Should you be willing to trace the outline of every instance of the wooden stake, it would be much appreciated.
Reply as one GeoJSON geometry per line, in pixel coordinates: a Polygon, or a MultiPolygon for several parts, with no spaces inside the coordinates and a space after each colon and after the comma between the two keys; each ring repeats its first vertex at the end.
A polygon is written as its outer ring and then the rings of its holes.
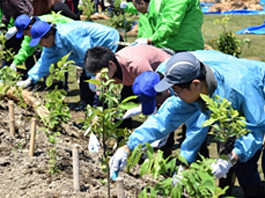
{"type": "Polygon", "coordinates": [[[117,177],[116,180],[116,187],[117,197],[120,198],[125,198],[124,186],[123,182],[123,178],[119,177],[117,177]]]}
{"type": "Polygon", "coordinates": [[[32,118],[31,132],[30,143],[30,149],[29,156],[33,157],[34,155],[35,140],[36,130],[36,118],[32,118]]]}
{"type": "Polygon", "coordinates": [[[78,144],[74,144],[73,149],[73,180],[74,190],[79,191],[80,191],[80,177],[79,160],[79,153],[78,148],[79,150],[79,146],[78,144]]]}
{"type": "Polygon", "coordinates": [[[10,101],[8,102],[9,110],[9,120],[10,132],[14,137],[15,135],[15,126],[14,111],[14,101],[10,101]]]}

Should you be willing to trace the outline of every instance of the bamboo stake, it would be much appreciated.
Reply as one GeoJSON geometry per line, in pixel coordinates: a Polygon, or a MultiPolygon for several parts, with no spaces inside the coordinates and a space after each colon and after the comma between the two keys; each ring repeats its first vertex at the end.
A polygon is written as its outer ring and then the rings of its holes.
{"type": "Polygon", "coordinates": [[[33,118],[32,121],[31,130],[30,145],[30,149],[29,156],[32,157],[34,156],[35,138],[36,132],[36,118],[33,118]]]}
{"type": "Polygon", "coordinates": [[[78,144],[74,144],[73,149],[73,180],[74,190],[79,191],[80,191],[80,177],[79,160],[79,153],[78,148],[79,150],[79,146],[78,144]]]}
{"type": "Polygon", "coordinates": [[[116,187],[117,197],[120,198],[125,198],[124,186],[123,182],[123,178],[119,177],[117,177],[116,180],[116,187]]]}
{"type": "Polygon", "coordinates": [[[9,120],[10,132],[14,137],[15,135],[15,126],[14,111],[14,101],[10,101],[8,102],[9,110],[9,120]]]}

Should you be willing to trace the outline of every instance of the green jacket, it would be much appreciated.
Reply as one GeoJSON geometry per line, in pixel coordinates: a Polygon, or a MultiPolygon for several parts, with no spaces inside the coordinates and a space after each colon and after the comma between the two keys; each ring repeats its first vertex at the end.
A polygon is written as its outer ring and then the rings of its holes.
{"type": "MultiPolygon", "coordinates": [[[[26,61],[28,57],[32,56],[32,55],[37,47],[41,48],[42,50],[42,46],[38,44],[38,45],[34,47],[30,47],[29,44],[32,38],[29,36],[24,36],[24,40],[22,41],[20,50],[19,51],[14,57],[13,63],[17,65],[21,65],[22,64],[26,61]]],[[[74,21],[72,19],[59,14],[45,14],[47,15],[38,16],[40,19],[41,20],[48,22],[50,22],[54,24],[61,23],[61,24],[74,21]]]]}
{"type": "MultiPolygon", "coordinates": [[[[204,49],[204,41],[201,30],[201,27],[203,23],[203,14],[201,10],[200,4],[200,0],[151,0],[149,4],[149,8],[148,13],[144,14],[140,14],[140,17],[138,29],[138,38],[150,38],[155,46],[161,48],[169,48],[176,51],[191,50],[191,51],[195,50],[204,49]]],[[[136,13],[132,3],[128,3],[125,11],[132,13],[136,13]]]]}

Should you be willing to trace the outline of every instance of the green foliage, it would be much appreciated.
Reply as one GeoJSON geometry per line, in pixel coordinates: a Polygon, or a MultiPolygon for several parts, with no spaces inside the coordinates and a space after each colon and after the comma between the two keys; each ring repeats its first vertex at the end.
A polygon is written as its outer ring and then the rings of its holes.
{"type": "Polygon", "coordinates": [[[7,49],[5,49],[6,38],[5,37],[3,31],[0,35],[0,63],[4,60],[9,61],[13,59],[15,52],[12,52],[12,48],[11,50],[7,49]]]}
{"type": "Polygon", "coordinates": [[[133,16],[131,14],[127,13],[125,13],[125,17],[122,15],[114,15],[110,20],[110,25],[116,29],[121,28],[125,29],[126,31],[126,32],[130,30],[132,26],[133,21],[135,20],[133,16]]]}
{"type": "MultiPolygon", "coordinates": [[[[61,123],[66,123],[71,117],[70,110],[64,100],[67,93],[65,90],[58,90],[57,85],[56,87],[47,94],[46,94],[44,99],[45,101],[44,105],[49,111],[49,115],[44,115],[41,119],[44,124],[47,128],[45,129],[45,133],[50,143],[54,146],[49,151],[50,160],[49,163],[49,171],[51,174],[60,172],[56,161],[57,155],[55,146],[59,136],[62,129],[61,127],[61,123]]],[[[61,60],[57,62],[56,67],[53,63],[49,68],[50,74],[46,80],[46,86],[49,87],[52,85],[54,80],[63,81],[65,78],[65,74],[69,69],[69,67],[73,65],[75,61],[68,60],[70,53],[65,56],[61,58],[61,60]]]]}
{"type": "Polygon", "coordinates": [[[71,117],[69,107],[68,109],[67,104],[64,103],[66,92],[65,90],[58,90],[56,86],[55,89],[46,94],[45,99],[45,106],[49,111],[49,115],[48,115],[42,119],[43,122],[49,129],[54,130],[58,130],[61,123],[66,123],[70,118],[71,117]]]}
{"type": "Polygon", "coordinates": [[[223,29],[219,35],[219,36],[214,38],[210,41],[210,45],[215,49],[225,53],[228,54],[232,55],[236,57],[239,57],[242,53],[243,48],[245,44],[248,44],[248,48],[250,45],[250,40],[246,38],[242,40],[235,35],[231,30],[228,30],[228,23],[229,19],[228,17],[224,17],[222,20],[218,19],[217,18],[214,22],[214,24],[222,24],[220,25],[224,28],[223,29]]]}
{"type": "Polygon", "coordinates": [[[74,65],[76,63],[72,60],[68,60],[71,53],[71,52],[69,53],[63,57],[62,57],[60,61],[59,60],[55,66],[55,64],[51,64],[49,71],[50,75],[47,77],[46,82],[46,86],[49,87],[52,85],[54,80],[60,81],[64,81],[65,79],[65,73],[68,72],[69,68],[70,67],[74,65]]]}
{"type": "Polygon", "coordinates": [[[186,194],[190,196],[191,197],[210,198],[217,198],[224,194],[228,187],[226,187],[222,189],[216,185],[215,181],[215,177],[212,173],[211,165],[214,161],[214,159],[207,159],[202,156],[201,155],[202,161],[198,161],[191,163],[190,167],[181,172],[183,177],[180,182],[181,185],[184,186],[184,194],[186,194]]]}
{"type": "MultiPolygon", "coordinates": [[[[215,181],[215,177],[212,173],[211,164],[215,161],[212,159],[207,159],[202,156],[201,155],[202,161],[198,161],[193,163],[189,166],[183,157],[179,156],[178,157],[179,160],[189,168],[182,171],[182,179],[175,186],[172,184],[173,178],[166,176],[166,175],[173,175],[171,174],[179,168],[176,165],[176,158],[170,159],[170,157],[166,159],[163,158],[163,152],[159,150],[156,154],[150,145],[146,143],[145,152],[147,153],[148,157],[141,166],[140,171],[140,176],[147,174],[151,174],[154,179],[155,179],[156,183],[145,187],[143,191],[137,197],[157,197],[158,194],[164,197],[170,197],[179,198],[183,195],[189,197],[212,198],[212,197],[217,198],[221,195],[224,194],[228,187],[222,189],[216,185],[215,181]]],[[[131,154],[128,160],[127,166],[127,170],[133,166],[139,161],[140,157],[143,153],[142,146],[137,146],[131,154]]]]}
{"type": "Polygon", "coordinates": [[[116,10],[120,10],[121,12],[120,3],[124,0],[115,0],[113,4],[113,5],[115,9],[116,10]]]}
{"type": "Polygon", "coordinates": [[[56,148],[51,148],[49,151],[50,160],[49,161],[49,173],[52,174],[57,174],[61,172],[61,171],[58,166],[57,161],[56,163],[57,153],[56,148]]]}
{"type": "Polygon", "coordinates": [[[7,66],[5,66],[0,69],[0,76],[1,80],[0,87],[0,97],[2,97],[6,95],[9,91],[12,91],[12,94],[18,98],[19,99],[19,103],[17,104],[24,106],[22,107],[26,107],[26,104],[22,95],[22,88],[16,85],[17,83],[20,79],[20,75],[15,71],[11,69],[7,66]]]}
{"type": "Polygon", "coordinates": [[[231,102],[224,98],[222,99],[221,100],[220,96],[217,96],[213,99],[209,97],[206,95],[201,95],[202,98],[206,103],[211,112],[210,118],[203,123],[203,127],[208,126],[212,126],[214,130],[213,134],[214,134],[216,139],[221,142],[227,142],[229,138],[236,137],[240,137],[251,131],[246,128],[245,117],[241,115],[238,111],[233,109],[231,105],[231,102]]]}
{"type": "Polygon", "coordinates": [[[90,0],[81,0],[81,4],[78,5],[78,9],[81,10],[83,15],[87,16],[88,21],[89,19],[92,14],[93,12],[94,14],[94,0],[93,2],[90,0]]]}
{"type": "Polygon", "coordinates": [[[116,140],[120,137],[128,136],[128,132],[126,128],[124,129],[118,128],[122,120],[118,121],[117,117],[118,118],[122,117],[123,113],[123,109],[124,110],[137,106],[128,101],[131,99],[135,99],[137,96],[133,96],[124,100],[120,104],[120,85],[115,84],[115,80],[109,78],[107,74],[108,70],[104,68],[101,72],[101,80],[97,80],[95,79],[86,81],[89,83],[92,83],[96,85],[99,93],[99,98],[101,102],[101,106],[93,108],[88,105],[87,110],[86,119],[84,127],[86,128],[89,127],[90,131],[97,135],[99,140],[103,146],[103,151],[102,162],[106,168],[107,172],[108,184],[108,197],[110,197],[110,180],[109,178],[110,174],[110,170],[108,162],[108,158],[110,153],[107,147],[107,141],[112,139],[116,140]]]}

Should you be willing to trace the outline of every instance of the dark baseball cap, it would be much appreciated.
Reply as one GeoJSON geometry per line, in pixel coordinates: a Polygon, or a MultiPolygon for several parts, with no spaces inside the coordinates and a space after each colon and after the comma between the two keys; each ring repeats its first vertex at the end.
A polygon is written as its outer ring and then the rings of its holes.
{"type": "Polygon", "coordinates": [[[141,102],[142,108],[142,112],[144,115],[148,115],[153,113],[155,111],[156,105],[156,97],[157,93],[154,88],[155,85],[160,81],[160,77],[158,73],[150,71],[146,71],[137,76],[135,79],[132,87],[134,94],[138,96],[138,100],[141,102]]]}
{"type": "Polygon", "coordinates": [[[171,57],[166,65],[166,70],[164,78],[156,85],[155,86],[155,90],[158,92],[162,92],[172,87],[173,85],[178,84],[186,83],[191,81],[195,79],[201,75],[201,71],[200,62],[192,53],[188,52],[179,52],[171,57]]]}

